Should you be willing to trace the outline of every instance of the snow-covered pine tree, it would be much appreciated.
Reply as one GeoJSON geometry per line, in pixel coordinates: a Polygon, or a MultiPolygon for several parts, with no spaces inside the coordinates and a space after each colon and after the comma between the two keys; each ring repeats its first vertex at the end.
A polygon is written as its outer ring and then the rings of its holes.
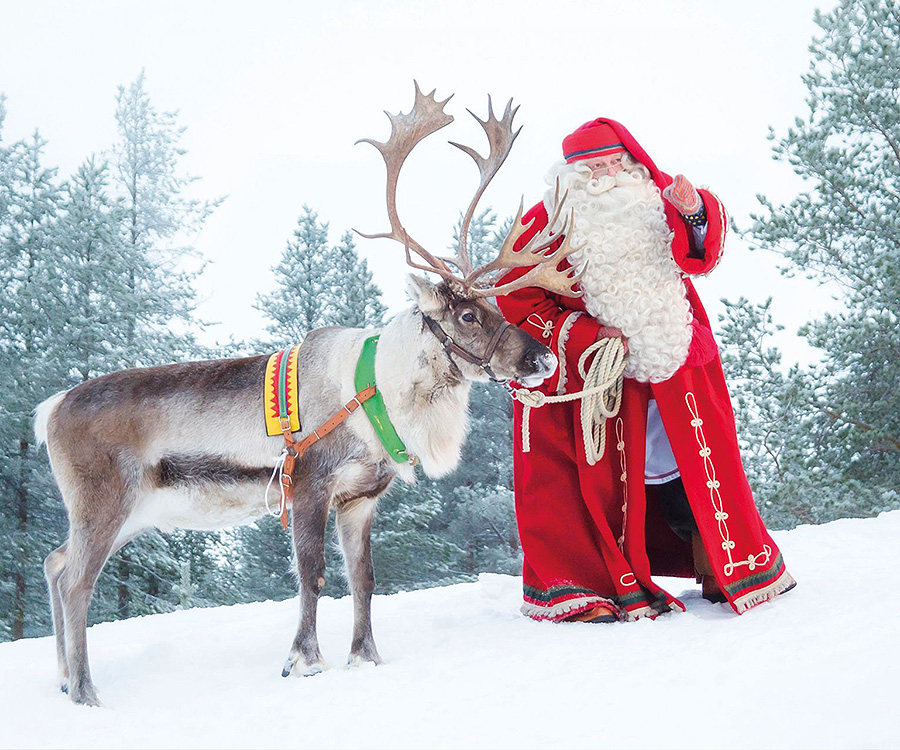
{"type": "MultiPolygon", "coordinates": [[[[116,332],[124,337],[116,351],[122,367],[145,366],[206,356],[207,352],[197,344],[193,332],[203,325],[193,314],[196,304],[193,282],[200,270],[187,267],[195,253],[189,239],[198,231],[222,199],[204,201],[188,197],[188,189],[197,180],[184,172],[181,139],[185,129],[177,124],[177,112],[159,112],[150,101],[143,71],[129,87],[119,86],[115,115],[120,137],[113,150],[113,188],[122,201],[122,231],[126,253],[118,267],[127,293],[116,301],[122,318],[116,332]]],[[[174,608],[178,599],[170,594],[181,579],[181,566],[175,558],[168,539],[154,533],[140,537],[117,553],[106,567],[97,588],[100,613],[111,583],[115,583],[118,617],[174,608]]],[[[206,544],[202,537],[194,534],[197,546],[206,544]]],[[[181,537],[185,532],[176,532],[172,539],[181,537]]]]}
{"type": "Polygon", "coordinates": [[[12,166],[13,162],[11,148],[4,143],[3,136],[3,130],[7,113],[6,104],[6,95],[0,92],[0,226],[5,226],[8,216],[11,199],[10,193],[12,182],[12,166]]]}
{"type": "Polygon", "coordinates": [[[828,465],[831,431],[810,406],[814,393],[810,372],[796,365],[785,373],[781,365],[781,353],[770,345],[772,334],[782,327],[774,325],[770,309],[771,299],[755,306],[743,297],[736,302],[723,301],[727,309],[720,319],[720,348],[735,411],[743,462],[760,511],[767,526],[778,529],[791,528],[799,523],[822,523],[838,516],[847,491],[840,473],[828,465]]]}
{"type": "Polygon", "coordinates": [[[781,254],[788,261],[783,271],[834,282],[840,290],[841,311],[809,323],[801,332],[821,351],[822,361],[810,376],[816,387],[808,400],[820,429],[829,436],[818,457],[822,474],[838,473],[844,485],[841,498],[830,498],[831,507],[820,519],[874,514],[883,509],[900,507],[896,477],[900,471],[900,309],[900,65],[900,10],[894,0],[842,0],[831,13],[814,16],[823,33],[813,39],[811,68],[803,79],[808,89],[808,112],[780,139],[773,134],[775,159],[788,162],[809,187],[789,203],[777,206],[760,195],[764,210],[754,221],[751,232],[759,245],[781,254]]]}
{"type": "Polygon", "coordinates": [[[124,231],[125,210],[123,204],[111,197],[108,163],[93,156],[82,163],[64,187],[55,237],[60,284],[58,294],[61,305],[67,312],[67,320],[61,323],[53,343],[59,349],[47,353],[68,365],[68,385],[74,385],[85,380],[123,368],[132,357],[130,337],[135,300],[129,282],[131,269],[143,261],[140,256],[134,257],[124,231]]]}
{"type": "Polygon", "coordinates": [[[127,366],[155,365],[195,357],[202,352],[192,333],[204,324],[193,315],[196,304],[193,283],[200,271],[189,269],[187,264],[196,255],[190,241],[223,199],[204,201],[187,197],[188,188],[198,179],[186,174],[182,164],[185,151],[180,142],[185,129],[177,124],[177,112],[159,112],[150,101],[143,71],[129,87],[119,86],[115,116],[120,137],[113,150],[114,188],[123,201],[123,231],[133,265],[127,271],[127,281],[132,293],[133,311],[127,318],[130,331],[124,353],[127,366]]]}
{"type": "Polygon", "coordinates": [[[0,526],[5,540],[0,552],[0,638],[17,638],[42,632],[49,618],[42,566],[44,554],[51,549],[65,524],[62,508],[48,500],[41,474],[46,475],[45,460],[37,455],[32,428],[32,410],[37,403],[57,390],[62,377],[58,363],[45,355],[64,312],[57,303],[58,276],[53,242],[60,193],[55,170],[42,165],[45,142],[37,131],[31,139],[7,145],[0,142],[0,348],[0,526]]]}
{"type": "Polygon", "coordinates": [[[327,272],[335,278],[330,284],[334,289],[334,300],[333,309],[328,316],[330,324],[361,328],[382,325],[387,308],[381,303],[381,291],[374,282],[366,260],[358,255],[352,233],[347,230],[332,251],[332,263],[327,272]]]}
{"type": "Polygon", "coordinates": [[[293,345],[303,340],[308,332],[321,326],[331,324],[336,303],[333,293],[334,275],[328,273],[333,261],[333,253],[328,244],[328,223],[318,221],[318,214],[305,204],[292,237],[288,242],[279,262],[273,269],[275,288],[271,293],[258,295],[256,307],[270,319],[267,328],[270,346],[277,349],[293,345]]]}
{"type": "Polygon", "coordinates": [[[453,583],[466,579],[464,551],[447,538],[446,530],[447,524],[441,487],[435,482],[421,478],[414,486],[395,481],[386,496],[380,498],[372,529],[373,560],[378,593],[391,593],[453,583]]]}

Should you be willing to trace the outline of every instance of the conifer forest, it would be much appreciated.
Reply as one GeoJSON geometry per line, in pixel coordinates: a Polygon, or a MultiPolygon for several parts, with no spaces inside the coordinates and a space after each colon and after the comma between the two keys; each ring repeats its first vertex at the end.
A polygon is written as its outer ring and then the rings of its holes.
{"type": "MultiPolygon", "coordinates": [[[[268,322],[255,339],[214,346],[200,343],[205,324],[198,318],[195,285],[205,261],[190,243],[224,199],[192,197],[204,183],[184,168],[183,129],[177,115],[157,108],[143,74],[116,92],[116,141],[65,176],[47,162],[42,134],[11,142],[2,131],[9,104],[0,91],[0,641],[50,634],[52,625],[43,569],[44,557],[67,537],[67,519],[43,448],[35,445],[33,408],[54,393],[113,370],[191,360],[270,353],[301,341],[309,331],[324,326],[380,326],[388,310],[348,227],[330,227],[317,215],[314,196],[297,208],[297,222],[256,304],[268,322]]],[[[770,134],[772,157],[786,164],[802,179],[803,190],[783,204],[759,194],[757,211],[737,228],[751,247],[775,252],[783,274],[810,277],[839,289],[839,310],[807,322],[799,333],[819,355],[813,364],[797,365],[771,343],[778,326],[766,298],[725,300],[725,311],[715,326],[735,410],[745,468],[765,523],[783,529],[900,509],[900,196],[900,12],[892,0],[843,0],[831,13],[819,14],[804,83],[809,95],[792,128],[770,134]]],[[[395,483],[379,504],[372,535],[378,594],[472,580],[481,572],[522,572],[512,493],[512,402],[502,386],[475,384],[472,395],[470,430],[459,471],[440,481],[421,477],[415,487],[395,483]]],[[[293,597],[296,593],[289,537],[273,517],[222,532],[145,533],[117,552],[102,571],[90,611],[91,623],[173,610],[293,597]]],[[[468,246],[477,266],[495,253],[512,220],[489,209],[474,217],[468,246]]],[[[328,531],[326,596],[347,594],[332,520],[328,531]]]]}

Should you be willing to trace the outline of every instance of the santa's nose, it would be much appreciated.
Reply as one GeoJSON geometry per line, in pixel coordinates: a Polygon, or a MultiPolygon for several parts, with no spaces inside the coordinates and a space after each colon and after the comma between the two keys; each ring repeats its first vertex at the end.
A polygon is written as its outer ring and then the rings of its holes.
{"type": "Polygon", "coordinates": [[[596,179],[602,176],[609,175],[614,176],[624,168],[621,163],[612,164],[603,166],[595,166],[592,170],[592,177],[596,179]]]}

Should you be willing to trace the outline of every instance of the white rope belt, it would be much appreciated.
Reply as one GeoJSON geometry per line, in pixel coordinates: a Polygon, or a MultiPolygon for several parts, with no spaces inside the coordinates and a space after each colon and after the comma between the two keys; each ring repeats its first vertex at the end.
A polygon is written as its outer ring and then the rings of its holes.
{"type": "Polygon", "coordinates": [[[606,420],[617,415],[621,405],[626,354],[622,338],[603,338],[586,349],[579,359],[578,371],[584,382],[584,389],[578,392],[553,396],[525,388],[516,389],[511,395],[523,405],[522,430],[522,448],[525,453],[530,452],[530,412],[532,408],[540,408],[546,404],[581,400],[581,423],[587,461],[589,465],[595,465],[605,451],[606,420]],[[586,372],[585,365],[588,358],[597,353],[586,372]]]}

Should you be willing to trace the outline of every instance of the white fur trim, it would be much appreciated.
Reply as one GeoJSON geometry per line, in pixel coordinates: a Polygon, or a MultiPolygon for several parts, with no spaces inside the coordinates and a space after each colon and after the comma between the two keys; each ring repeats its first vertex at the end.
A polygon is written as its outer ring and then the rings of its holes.
{"type": "Polygon", "coordinates": [[[557,343],[559,376],[557,391],[558,395],[565,393],[566,377],[566,356],[565,347],[572,327],[577,319],[583,315],[580,311],[576,311],[569,314],[564,320],[560,327],[560,331],[557,343]]]}
{"type": "Polygon", "coordinates": [[[698,276],[707,276],[715,270],[721,261],[724,255],[724,245],[728,227],[728,216],[721,201],[712,192],[707,190],[715,199],[716,207],[721,227],[721,235],[718,248],[716,248],[717,256],[712,266],[706,271],[700,274],[695,274],[698,276]]]}

